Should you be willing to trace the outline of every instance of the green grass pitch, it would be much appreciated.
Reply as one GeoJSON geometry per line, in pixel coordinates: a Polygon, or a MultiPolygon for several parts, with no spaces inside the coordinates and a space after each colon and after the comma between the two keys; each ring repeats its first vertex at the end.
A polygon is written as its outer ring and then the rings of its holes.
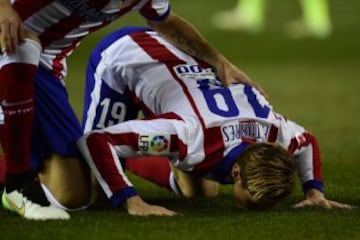
{"type": "MultiPolygon", "coordinates": [[[[267,25],[264,33],[254,35],[238,32],[219,32],[210,25],[209,16],[217,10],[233,7],[236,0],[227,1],[203,0],[192,1],[188,0],[178,1],[172,0],[173,10],[193,23],[205,36],[214,45],[232,61],[263,86],[276,110],[306,127],[318,137],[322,151],[324,177],[326,196],[331,199],[353,204],[360,205],[360,122],[360,17],[359,13],[360,2],[356,0],[330,0],[334,29],[334,33],[330,38],[322,40],[312,39],[290,40],[282,32],[284,23],[301,15],[298,1],[278,0],[268,1],[267,16],[267,25]]],[[[291,196],[271,211],[263,212],[246,212],[235,209],[230,186],[222,187],[220,196],[209,200],[199,199],[187,200],[181,199],[136,177],[131,176],[138,191],[147,201],[178,211],[181,215],[174,217],[129,217],[123,209],[91,208],[85,211],[71,213],[72,217],[71,221],[57,221],[41,222],[29,221],[13,216],[1,209],[0,214],[0,240],[21,239],[27,240],[34,239],[84,239],[88,240],[133,239],[184,239],[295,240],[360,240],[360,210],[291,209],[290,205],[303,198],[299,185],[291,196]]],[[[71,101],[80,119],[85,64],[90,50],[104,34],[120,26],[145,24],[136,16],[130,16],[113,24],[85,41],[69,60],[69,75],[67,81],[71,101]]]]}

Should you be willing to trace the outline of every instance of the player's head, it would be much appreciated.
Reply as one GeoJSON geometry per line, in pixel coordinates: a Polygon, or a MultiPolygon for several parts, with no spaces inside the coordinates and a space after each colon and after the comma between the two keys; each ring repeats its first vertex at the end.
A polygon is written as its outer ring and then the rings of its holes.
{"type": "Polygon", "coordinates": [[[295,177],[295,162],[291,155],[282,147],[280,145],[271,143],[259,143],[248,146],[240,155],[232,170],[232,176],[234,179],[234,193],[237,205],[241,208],[252,209],[267,209],[273,207],[282,199],[289,195],[294,187],[295,177]]]}

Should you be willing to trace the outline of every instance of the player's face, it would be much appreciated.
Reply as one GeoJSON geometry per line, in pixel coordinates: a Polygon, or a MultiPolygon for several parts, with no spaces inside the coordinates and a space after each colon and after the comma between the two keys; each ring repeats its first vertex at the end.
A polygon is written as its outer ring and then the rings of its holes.
{"type": "Polygon", "coordinates": [[[250,202],[252,201],[250,193],[248,190],[243,188],[241,184],[241,180],[240,177],[237,179],[233,179],[235,180],[234,185],[234,190],[235,202],[236,206],[242,209],[246,209],[249,203],[250,202]]]}
{"type": "Polygon", "coordinates": [[[237,207],[244,209],[246,209],[249,204],[252,200],[250,193],[247,189],[243,188],[242,185],[240,171],[240,165],[236,163],[235,163],[232,168],[232,170],[231,174],[233,178],[234,182],[234,191],[235,203],[237,207]]]}

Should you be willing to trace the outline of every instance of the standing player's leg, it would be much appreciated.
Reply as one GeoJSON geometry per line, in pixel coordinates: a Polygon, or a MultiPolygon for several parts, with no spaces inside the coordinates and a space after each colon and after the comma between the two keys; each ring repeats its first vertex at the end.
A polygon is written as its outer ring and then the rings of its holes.
{"type": "Polygon", "coordinates": [[[35,84],[35,102],[36,106],[35,111],[35,120],[33,130],[32,150],[31,154],[32,166],[39,171],[39,176],[49,200],[55,205],[69,209],[80,208],[88,205],[90,200],[91,190],[91,181],[88,167],[83,160],[76,146],[76,141],[82,134],[80,123],[76,115],[69,102],[66,88],[59,79],[50,72],[40,66],[37,75],[35,84]]]}
{"type": "Polygon", "coordinates": [[[261,32],[264,28],[265,24],[265,0],[238,0],[237,5],[232,9],[227,11],[223,11],[217,12],[212,16],[212,22],[215,27],[224,30],[242,30],[246,31],[250,33],[257,33],[261,32]]]}
{"type": "Polygon", "coordinates": [[[38,220],[55,219],[68,219],[69,215],[64,211],[51,206],[47,200],[41,187],[35,172],[31,168],[30,156],[31,134],[33,122],[34,110],[34,86],[35,76],[40,57],[41,49],[36,36],[26,33],[26,40],[18,46],[14,54],[0,53],[0,93],[1,107],[4,117],[3,124],[0,129],[0,138],[6,161],[5,182],[5,187],[2,197],[3,206],[7,209],[25,218],[38,220]]]}
{"type": "Polygon", "coordinates": [[[302,11],[302,18],[298,20],[293,21],[285,25],[285,31],[289,37],[294,38],[312,37],[321,38],[325,38],[331,35],[332,31],[332,25],[331,20],[330,11],[327,0],[300,0],[300,4],[302,11]]]}
{"type": "MultiPolygon", "coordinates": [[[[0,192],[2,191],[4,187],[5,177],[5,168],[6,170],[5,161],[5,157],[2,155],[0,157],[0,192]]],[[[3,127],[4,121],[4,116],[0,103],[0,134],[1,132],[1,128],[3,127]]],[[[2,149],[1,151],[0,149],[1,153],[2,153],[2,149]]],[[[1,145],[0,148],[1,149],[1,145]]]]}
{"type": "Polygon", "coordinates": [[[300,1],[302,8],[303,14],[303,18],[306,26],[310,33],[316,37],[320,38],[324,38],[330,35],[332,30],[330,13],[328,4],[328,0],[302,0],[300,1]]]}
{"type": "Polygon", "coordinates": [[[5,168],[6,168],[5,164],[5,160],[4,156],[0,156],[0,192],[2,191],[4,187],[5,175],[5,168]]]}

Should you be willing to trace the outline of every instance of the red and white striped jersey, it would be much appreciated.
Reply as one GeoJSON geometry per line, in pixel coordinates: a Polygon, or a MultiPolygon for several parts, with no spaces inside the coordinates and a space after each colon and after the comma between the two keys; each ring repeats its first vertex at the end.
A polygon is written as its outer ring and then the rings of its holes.
{"type": "MultiPolygon", "coordinates": [[[[204,176],[212,177],[221,182],[226,182],[225,176],[220,176],[222,162],[231,161],[242,151],[244,145],[259,142],[277,142],[294,154],[298,161],[298,168],[303,185],[321,182],[320,158],[315,139],[303,127],[273,111],[272,107],[264,97],[254,88],[241,84],[234,84],[227,88],[222,86],[213,68],[175,48],[155,32],[136,29],[132,32],[128,30],[126,35],[120,31],[111,35],[101,43],[91,56],[90,65],[95,67],[87,74],[93,76],[93,91],[86,93],[93,98],[87,112],[85,131],[93,129],[95,109],[102,101],[100,92],[104,84],[119,93],[130,92],[134,100],[150,117],[143,120],[128,121],[92,133],[81,140],[80,147],[95,168],[109,167],[113,163],[115,169],[121,172],[118,156],[124,158],[148,155],[156,155],[169,156],[174,166],[188,172],[204,176]]],[[[108,180],[111,174],[103,173],[105,182],[109,181],[110,192],[121,187],[114,181],[108,180]]],[[[129,181],[122,181],[123,173],[114,178],[126,185],[129,181]]]]}
{"type": "Polygon", "coordinates": [[[141,15],[150,20],[160,20],[166,18],[170,11],[169,2],[166,0],[38,0],[34,1],[28,0],[12,0],[13,7],[18,13],[23,21],[25,27],[38,35],[41,41],[43,51],[40,62],[41,65],[50,70],[61,79],[67,74],[66,59],[80,43],[84,37],[115,20],[127,13],[133,11],[139,11],[141,15]]]}

